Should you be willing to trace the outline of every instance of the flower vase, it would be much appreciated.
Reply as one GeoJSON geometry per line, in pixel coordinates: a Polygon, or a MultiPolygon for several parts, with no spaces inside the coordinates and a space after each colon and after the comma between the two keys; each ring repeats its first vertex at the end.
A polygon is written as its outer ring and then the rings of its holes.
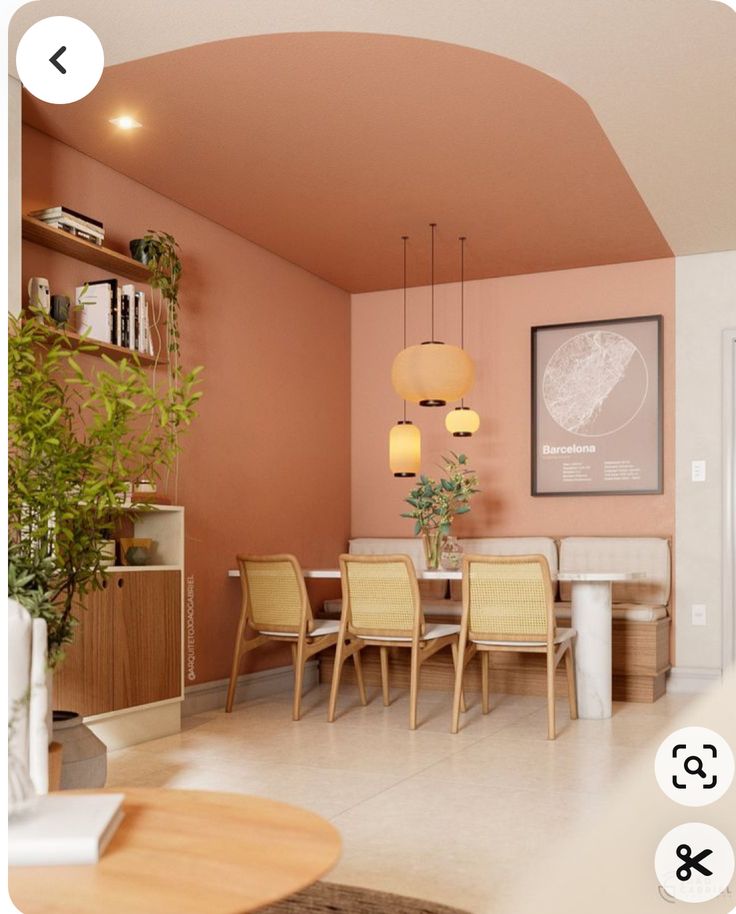
{"type": "Polygon", "coordinates": [[[426,566],[428,570],[435,570],[439,568],[440,550],[442,539],[442,535],[439,530],[433,530],[431,531],[425,531],[422,536],[425,553],[426,566]]]}
{"type": "Polygon", "coordinates": [[[463,553],[463,548],[455,536],[447,535],[443,540],[440,555],[440,562],[443,569],[450,571],[459,571],[462,565],[463,553]]]}

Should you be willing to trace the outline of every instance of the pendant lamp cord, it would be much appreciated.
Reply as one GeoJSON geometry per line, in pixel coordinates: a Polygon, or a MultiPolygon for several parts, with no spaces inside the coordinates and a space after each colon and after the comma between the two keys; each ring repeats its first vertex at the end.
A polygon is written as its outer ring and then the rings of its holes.
{"type": "MultiPolygon", "coordinates": [[[[460,256],[461,292],[461,349],[464,350],[464,249],[466,238],[466,236],[459,236],[460,246],[460,256]]],[[[464,407],[464,396],[461,400],[461,406],[464,407]]]]}
{"type": "MultiPolygon", "coordinates": [[[[403,349],[407,348],[407,244],[408,236],[402,236],[403,248],[403,349]]],[[[403,402],[403,417],[405,423],[406,421],[406,399],[403,402]]]]}
{"type": "Polygon", "coordinates": [[[435,291],[434,287],[435,273],[435,237],[436,223],[430,223],[431,231],[431,341],[435,343],[435,291]]]}

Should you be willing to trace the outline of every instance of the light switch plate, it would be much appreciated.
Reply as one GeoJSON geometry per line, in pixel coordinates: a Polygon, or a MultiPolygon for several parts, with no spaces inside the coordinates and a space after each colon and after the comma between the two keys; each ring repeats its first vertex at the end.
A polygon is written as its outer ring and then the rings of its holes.
{"type": "Polygon", "coordinates": [[[706,619],[706,604],[692,604],[692,626],[704,626],[707,624],[706,619]]]}
{"type": "Polygon", "coordinates": [[[706,460],[693,460],[691,463],[691,478],[693,482],[704,482],[706,479],[706,460]]]}

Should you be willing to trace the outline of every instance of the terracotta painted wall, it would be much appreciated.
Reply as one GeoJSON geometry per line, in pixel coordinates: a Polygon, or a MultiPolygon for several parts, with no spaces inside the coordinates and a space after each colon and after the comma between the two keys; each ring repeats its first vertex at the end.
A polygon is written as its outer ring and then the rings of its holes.
{"type": "MultiPolygon", "coordinates": [[[[481,431],[471,439],[453,439],[443,426],[447,409],[431,409],[410,405],[408,416],[422,428],[424,472],[434,474],[441,454],[451,449],[466,451],[479,473],[483,493],[477,496],[470,514],[457,520],[459,535],[623,535],[632,533],[673,536],[674,526],[674,260],[661,260],[477,281],[466,284],[466,347],[476,362],[476,384],[465,402],[481,413],[481,431]],[[539,498],[530,496],[530,328],[536,325],[659,313],[664,317],[664,495],[539,498]]],[[[400,290],[352,296],[352,536],[411,536],[411,521],[399,517],[411,481],[392,478],[388,466],[388,431],[400,416],[401,404],[390,383],[391,362],[402,343],[402,294],[400,290]]],[[[460,343],[459,285],[451,284],[436,288],[437,339],[460,343]]],[[[408,343],[429,338],[429,289],[419,287],[408,292],[408,343]]]]}
{"type": "MultiPolygon", "coordinates": [[[[181,298],[182,352],[186,365],[204,364],[205,370],[200,415],[186,437],[179,472],[178,502],[186,507],[186,575],[194,581],[195,666],[197,682],[227,677],[239,607],[239,584],[225,575],[237,551],[295,553],[305,565],[333,565],[349,534],[349,383],[350,300],[348,294],[185,208],[33,129],[23,128],[23,212],[60,202],[104,220],[108,246],[127,252],[127,241],[153,227],[174,233],[183,251],[184,274],[181,298]]],[[[104,278],[103,272],[24,241],[23,250],[23,284],[32,274],[49,278],[53,292],[68,294],[85,279],[104,278]]],[[[283,656],[254,652],[250,670],[285,662],[283,656]]]]}

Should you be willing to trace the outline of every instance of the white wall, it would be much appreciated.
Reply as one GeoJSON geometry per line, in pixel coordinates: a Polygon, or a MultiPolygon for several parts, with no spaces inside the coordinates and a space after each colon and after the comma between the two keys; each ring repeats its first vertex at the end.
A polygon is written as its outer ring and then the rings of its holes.
{"type": "Polygon", "coordinates": [[[8,79],[8,253],[8,308],[11,313],[18,314],[21,306],[21,132],[21,83],[11,75],[8,79]]]}
{"type": "Polygon", "coordinates": [[[723,609],[722,604],[723,520],[724,469],[723,465],[723,330],[736,327],[736,251],[725,251],[676,258],[676,582],[676,667],[694,671],[717,670],[722,666],[723,609]],[[692,460],[706,460],[706,482],[691,482],[691,464],[692,460]],[[692,604],[706,604],[706,626],[692,625],[692,604]]]}

